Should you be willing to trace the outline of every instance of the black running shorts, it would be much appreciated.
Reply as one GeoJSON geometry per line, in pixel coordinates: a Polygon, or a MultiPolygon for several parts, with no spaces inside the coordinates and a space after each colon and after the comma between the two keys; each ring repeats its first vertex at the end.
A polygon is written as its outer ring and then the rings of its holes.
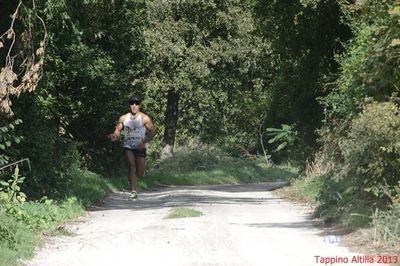
{"type": "Polygon", "coordinates": [[[146,149],[144,148],[145,149],[141,148],[143,149],[138,148],[132,149],[128,148],[124,148],[124,150],[128,150],[133,152],[136,157],[146,157],[146,149]]]}

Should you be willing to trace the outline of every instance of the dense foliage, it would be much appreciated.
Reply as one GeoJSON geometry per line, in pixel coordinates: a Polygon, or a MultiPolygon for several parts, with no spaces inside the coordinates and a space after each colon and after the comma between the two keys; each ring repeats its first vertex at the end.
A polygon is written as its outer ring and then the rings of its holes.
{"type": "MultiPolygon", "coordinates": [[[[171,156],[175,146],[195,140],[203,144],[212,144],[235,156],[262,157],[267,161],[293,163],[303,168],[315,156],[315,164],[324,166],[321,189],[318,196],[325,205],[343,206],[355,199],[376,201],[384,205],[394,203],[393,196],[398,191],[399,171],[399,103],[397,95],[400,85],[399,60],[400,6],[397,0],[278,0],[215,0],[173,1],[151,0],[24,0],[0,2],[0,66],[0,101],[8,104],[0,115],[0,168],[25,157],[30,159],[32,172],[21,166],[21,172],[26,178],[23,189],[29,197],[39,198],[44,195],[63,197],[77,181],[77,176],[89,170],[109,176],[124,171],[120,149],[107,140],[106,135],[112,131],[119,115],[128,111],[128,97],[136,93],[144,97],[142,110],[153,118],[158,132],[149,149],[148,166],[155,165],[159,158],[171,156]],[[32,89],[22,89],[29,80],[32,89]],[[12,16],[17,9],[19,16],[12,16]]],[[[8,180],[11,173],[2,173],[2,179],[8,180]]]]}
{"type": "Polygon", "coordinates": [[[385,241],[398,242],[400,236],[397,226],[393,226],[399,219],[399,191],[400,186],[399,127],[399,104],[398,95],[400,83],[399,76],[399,59],[400,53],[399,30],[400,6],[398,1],[392,0],[376,1],[375,0],[341,2],[344,21],[350,26],[353,36],[345,46],[345,52],[335,56],[340,68],[333,82],[325,84],[331,90],[327,96],[320,98],[321,103],[325,108],[323,125],[319,130],[319,140],[322,147],[316,158],[314,170],[322,174],[310,175],[308,182],[311,187],[318,187],[314,196],[320,205],[317,214],[339,219],[352,228],[372,222],[375,234],[368,237],[374,241],[385,241]]]}
{"type": "MultiPolygon", "coordinates": [[[[312,152],[315,141],[314,130],[320,123],[322,111],[315,98],[325,94],[320,82],[323,76],[337,69],[333,59],[333,51],[339,47],[339,40],[345,37],[347,28],[341,24],[339,5],[321,1],[314,4],[288,1],[278,4],[250,1],[195,1],[189,2],[139,1],[70,1],[35,0],[21,2],[24,10],[43,19],[47,35],[44,73],[35,92],[22,94],[17,98],[12,98],[15,117],[24,121],[17,132],[24,138],[10,162],[26,156],[32,161],[33,169],[26,181],[27,191],[32,197],[47,194],[58,195],[74,181],[68,173],[77,168],[87,167],[98,172],[110,174],[122,170],[119,150],[104,137],[112,130],[119,115],[128,110],[127,99],[132,93],[144,96],[143,110],[153,118],[159,132],[149,151],[150,162],[158,159],[162,149],[168,146],[171,155],[175,142],[182,143],[194,138],[223,147],[237,156],[243,154],[274,153],[273,160],[304,158],[312,152]],[[269,141],[266,128],[278,128],[284,123],[298,133],[298,141],[283,149],[276,149],[281,143],[269,141]],[[279,11],[283,4],[291,11],[281,17],[279,11]],[[321,24],[328,13],[331,17],[328,24],[321,24]]],[[[31,37],[38,40],[43,34],[43,28],[35,27],[31,37]]],[[[3,18],[1,28],[7,30],[12,20],[3,18]]],[[[10,15],[16,6],[4,4],[10,15]]],[[[5,126],[13,120],[3,115],[5,126]]],[[[20,23],[19,31],[23,28],[28,22],[20,23]]]]}
{"type": "Polygon", "coordinates": [[[335,81],[335,89],[321,101],[326,107],[326,118],[324,127],[320,130],[322,142],[324,146],[325,163],[336,165],[332,170],[333,178],[340,179],[343,187],[348,186],[347,178],[352,180],[350,191],[358,191],[358,197],[366,198],[375,197],[391,202],[387,194],[395,190],[399,183],[399,162],[398,145],[399,111],[397,94],[400,86],[399,73],[399,30],[398,23],[400,15],[398,1],[391,0],[379,1],[357,1],[351,4],[343,4],[344,17],[348,22],[352,29],[354,36],[347,44],[345,53],[337,57],[341,70],[338,77],[335,81]]]}

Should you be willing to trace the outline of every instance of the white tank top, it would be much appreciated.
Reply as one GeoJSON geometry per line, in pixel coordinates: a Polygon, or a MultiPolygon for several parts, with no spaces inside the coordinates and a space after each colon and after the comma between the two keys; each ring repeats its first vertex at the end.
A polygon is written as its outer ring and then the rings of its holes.
{"type": "Polygon", "coordinates": [[[137,147],[142,141],[145,137],[146,131],[146,129],[143,123],[143,119],[141,114],[139,113],[135,119],[131,119],[131,115],[129,114],[125,116],[125,119],[123,124],[124,126],[124,141],[123,146],[124,148],[133,149],[137,148],[137,147]]]}

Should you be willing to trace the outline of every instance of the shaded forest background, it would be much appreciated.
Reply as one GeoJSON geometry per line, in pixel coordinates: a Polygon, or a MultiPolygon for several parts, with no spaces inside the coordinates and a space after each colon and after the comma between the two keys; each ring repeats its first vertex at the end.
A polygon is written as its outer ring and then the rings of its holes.
{"type": "Polygon", "coordinates": [[[400,126],[398,93],[400,84],[400,3],[395,0],[278,0],[229,0],[159,1],[135,0],[46,0],[0,1],[0,41],[0,98],[2,111],[0,115],[0,167],[24,158],[30,159],[33,171],[25,173],[24,191],[32,198],[62,195],[74,179],[78,169],[85,169],[107,176],[120,175],[124,170],[120,148],[110,143],[105,136],[112,131],[119,116],[129,110],[128,99],[134,94],[144,97],[142,110],[153,118],[158,134],[149,149],[149,168],[161,158],[172,156],[174,147],[196,143],[212,145],[234,156],[260,157],[274,163],[289,163],[298,167],[306,174],[318,170],[324,181],[320,200],[328,204],[341,195],[341,201],[347,203],[355,198],[372,199],[379,203],[392,203],[398,200],[400,163],[400,126]]]}

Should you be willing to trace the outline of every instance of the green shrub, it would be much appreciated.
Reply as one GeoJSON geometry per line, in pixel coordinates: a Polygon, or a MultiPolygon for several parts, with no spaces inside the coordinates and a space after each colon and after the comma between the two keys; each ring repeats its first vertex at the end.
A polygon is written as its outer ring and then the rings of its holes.
{"type": "Polygon", "coordinates": [[[183,146],[176,149],[174,156],[163,160],[154,168],[161,169],[165,172],[170,172],[170,171],[182,173],[192,172],[198,170],[204,170],[216,167],[221,163],[232,163],[240,161],[230,156],[218,149],[212,147],[204,146],[199,146],[193,147],[183,146]]]}
{"type": "Polygon", "coordinates": [[[26,178],[19,175],[19,169],[18,165],[17,165],[12,176],[13,177],[6,182],[1,180],[0,181],[0,201],[11,202],[25,202],[26,200],[26,194],[21,191],[21,187],[20,186],[26,178]]]}
{"type": "Polygon", "coordinates": [[[365,105],[361,114],[352,121],[351,128],[347,138],[341,141],[340,146],[343,156],[343,166],[341,174],[352,178],[356,178],[356,185],[380,198],[384,197],[385,188],[391,189],[396,186],[399,179],[400,167],[400,110],[398,106],[390,102],[379,103],[373,102],[365,105]]]}
{"type": "MultiPolygon", "coordinates": [[[[53,234],[57,234],[61,232],[62,226],[65,222],[80,215],[83,211],[85,207],[101,199],[113,189],[113,185],[104,177],[91,172],[74,168],[73,171],[66,173],[65,177],[73,183],[63,190],[62,200],[54,200],[44,196],[41,200],[32,201],[18,200],[20,191],[15,188],[2,191],[2,193],[13,195],[13,197],[7,196],[0,204],[0,265],[17,265],[17,260],[28,258],[33,254],[35,246],[41,238],[43,232],[53,234]]],[[[11,181],[16,180],[25,181],[18,177],[18,172],[14,172],[14,177],[11,181]]],[[[12,186],[5,186],[7,188],[12,186]]]]}
{"type": "Polygon", "coordinates": [[[41,201],[22,203],[4,203],[0,204],[0,265],[12,265],[16,264],[17,259],[23,259],[28,258],[33,255],[36,244],[40,241],[42,232],[57,233],[61,225],[68,220],[76,217],[81,214],[83,210],[82,206],[75,198],[71,198],[59,203],[53,200],[45,198],[41,201]]]}
{"type": "Polygon", "coordinates": [[[29,155],[35,154],[36,156],[31,156],[32,172],[26,173],[26,179],[24,189],[29,198],[33,198],[38,199],[45,195],[53,198],[56,197],[63,197],[65,190],[76,182],[75,180],[71,179],[69,173],[81,167],[82,161],[77,145],[72,141],[62,137],[60,137],[51,132],[46,132],[38,131],[35,135],[28,139],[29,143],[26,144],[30,147],[29,151],[24,149],[24,152],[28,152],[29,155]]]}
{"type": "Polygon", "coordinates": [[[317,203],[321,188],[323,185],[323,177],[320,176],[308,179],[301,178],[295,179],[291,182],[290,195],[292,197],[299,200],[308,202],[313,203],[317,203]]]}
{"type": "Polygon", "coordinates": [[[400,222],[399,224],[400,218],[400,181],[399,185],[396,189],[396,195],[392,197],[392,202],[393,202],[388,210],[380,210],[376,209],[376,211],[373,217],[372,224],[374,228],[374,240],[377,242],[386,242],[395,244],[396,243],[400,243],[400,222]]]}
{"type": "Polygon", "coordinates": [[[27,230],[26,226],[22,223],[17,221],[7,214],[4,205],[0,205],[0,221],[1,219],[0,228],[0,265],[13,265],[16,257],[22,258],[26,258],[32,255],[34,251],[33,246],[38,241],[39,237],[32,232],[31,230],[27,230]]]}
{"type": "Polygon", "coordinates": [[[193,185],[216,184],[227,184],[250,183],[274,181],[278,179],[286,180],[298,176],[297,169],[291,169],[288,167],[276,167],[265,164],[264,160],[251,160],[232,157],[218,149],[204,145],[196,147],[181,147],[177,149],[173,157],[160,161],[146,176],[140,185],[146,187],[156,186],[161,184],[168,185],[193,185]]]}
{"type": "Polygon", "coordinates": [[[318,217],[323,217],[330,220],[337,221],[346,228],[351,230],[360,227],[366,226],[371,220],[372,211],[378,206],[380,202],[369,198],[366,192],[359,188],[357,183],[357,179],[352,178],[338,179],[331,176],[319,177],[319,193],[317,199],[319,204],[316,210],[315,215],[318,217]]]}
{"type": "Polygon", "coordinates": [[[122,188],[120,184],[118,184],[119,179],[114,178],[114,184],[111,184],[110,180],[107,179],[100,175],[87,170],[79,169],[73,169],[65,175],[66,178],[72,181],[71,185],[67,188],[64,189],[63,194],[64,197],[75,197],[86,207],[102,199],[107,195],[113,190],[115,186],[122,188]]]}
{"type": "Polygon", "coordinates": [[[400,56],[398,52],[400,42],[399,41],[400,28],[397,24],[400,16],[398,0],[363,0],[350,3],[347,1],[342,1],[342,10],[345,15],[344,20],[348,23],[352,30],[354,37],[345,45],[346,52],[338,56],[337,58],[341,71],[340,75],[336,81],[335,88],[328,96],[322,98],[322,101],[326,104],[325,115],[330,125],[337,124],[338,119],[345,120],[359,111],[359,106],[363,101],[365,97],[372,97],[376,100],[381,101],[386,100],[391,96],[393,92],[398,92],[400,81],[400,68],[398,67],[400,62],[400,56]]]}
{"type": "Polygon", "coordinates": [[[13,144],[17,144],[21,142],[22,138],[21,137],[16,135],[15,130],[16,126],[22,124],[22,120],[18,119],[16,120],[11,122],[4,125],[0,125],[0,167],[1,167],[9,163],[10,157],[14,152],[15,154],[15,149],[10,148],[13,144]]]}

